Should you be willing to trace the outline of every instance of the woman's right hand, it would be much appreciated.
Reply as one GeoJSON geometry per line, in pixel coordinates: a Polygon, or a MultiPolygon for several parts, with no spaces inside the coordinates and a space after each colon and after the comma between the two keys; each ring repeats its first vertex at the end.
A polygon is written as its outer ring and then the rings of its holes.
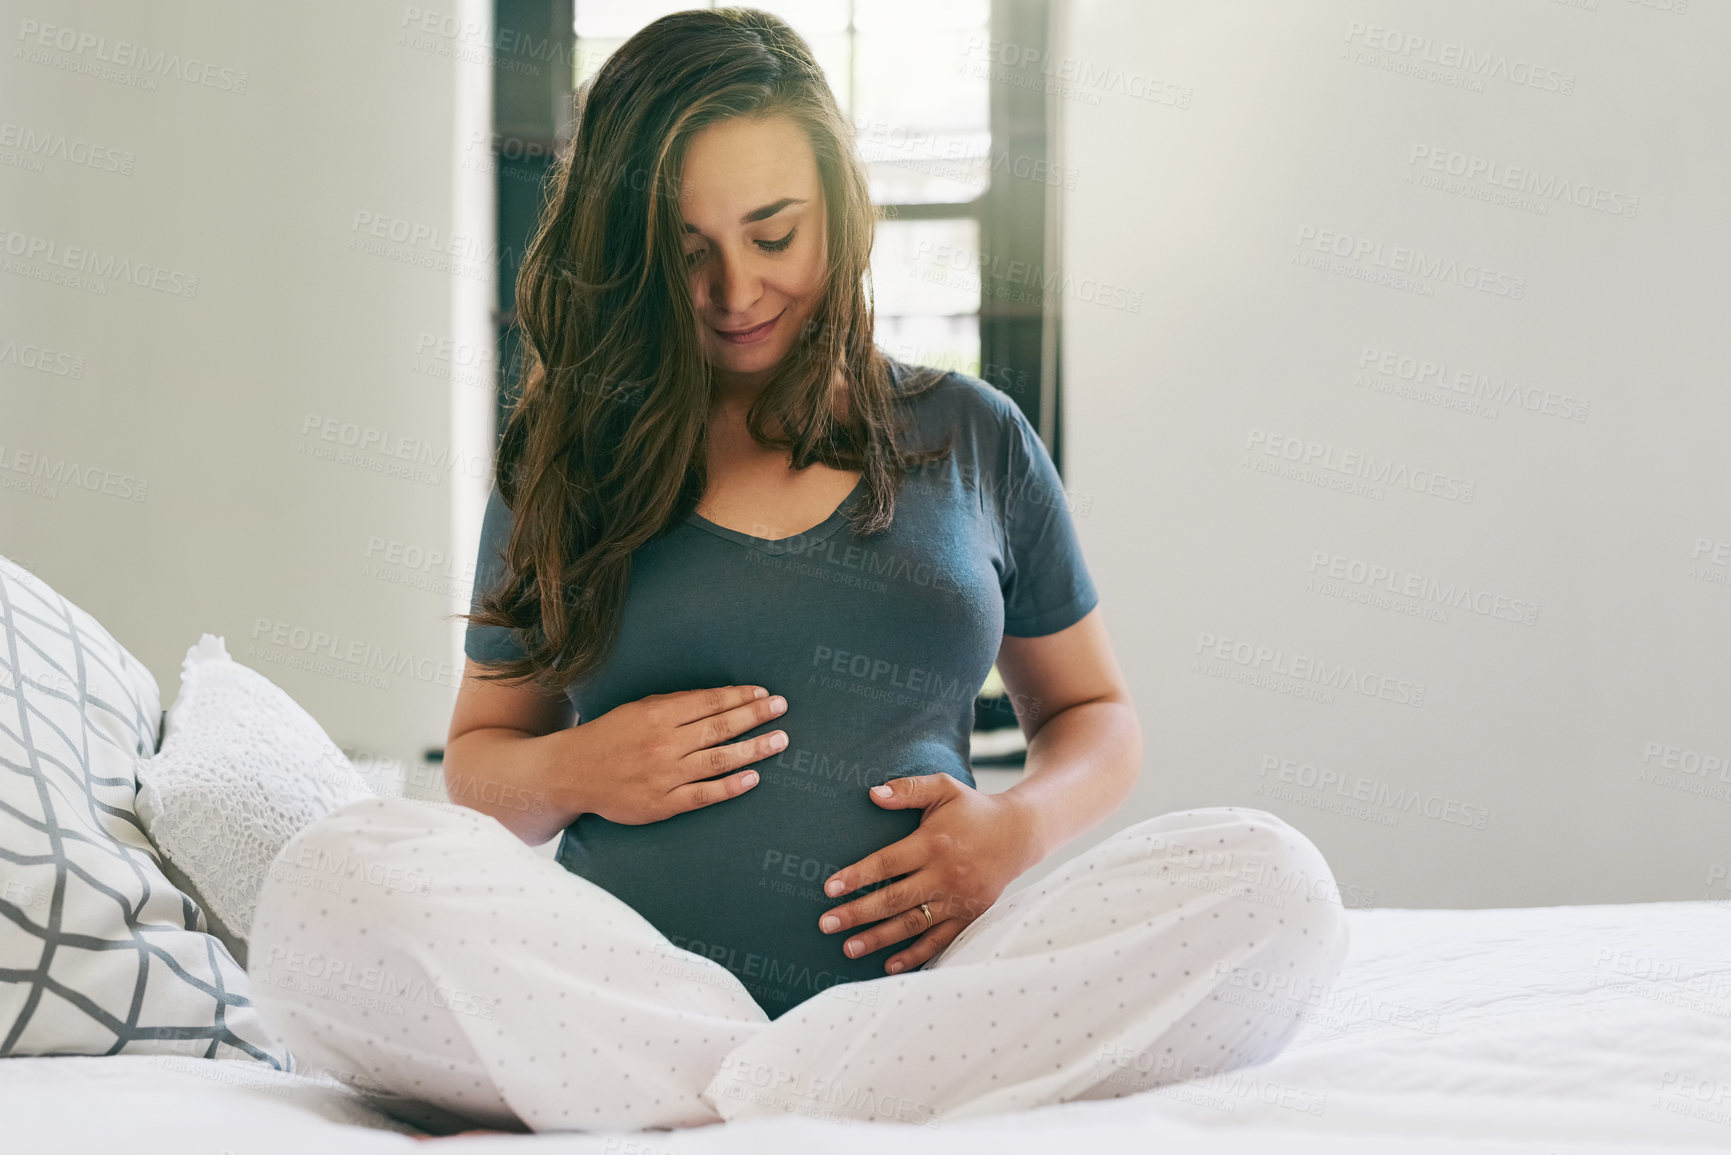
{"type": "Polygon", "coordinates": [[[646,824],[735,797],[757,783],[757,771],[739,769],[772,755],[787,746],[787,734],[780,730],[731,744],[726,741],[785,712],[785,700],[761,687],[744,685],[655,694],[626,703],[566,731],[586,779],[586,810],[621,825],[646,824]]]}

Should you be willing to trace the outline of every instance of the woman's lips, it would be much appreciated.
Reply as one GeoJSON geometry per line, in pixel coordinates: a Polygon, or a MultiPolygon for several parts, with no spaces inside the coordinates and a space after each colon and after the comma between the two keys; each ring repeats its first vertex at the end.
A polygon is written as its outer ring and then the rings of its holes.
{"type": "Polygon", "coordinates": [[[730,332],[718,329],[714,330],[721,338],[733,343],[751,343],[762,339],[768,335],[782,314],[778,313],[775,317],[755,327],[746,330],[730,332]]]}

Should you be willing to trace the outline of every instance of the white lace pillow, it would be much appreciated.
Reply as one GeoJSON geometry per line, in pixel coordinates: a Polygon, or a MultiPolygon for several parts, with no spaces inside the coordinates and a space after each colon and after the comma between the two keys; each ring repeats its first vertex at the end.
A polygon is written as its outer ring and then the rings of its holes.
{"type": "Polygon", "coordinates": [[[10,560],[0,557],[0,1000],[0,1055],[149,1054],[257,1061],[288,1071],[293,1057],[270,1038],[251,1002],[252,983],[221,942],[206,931],[205,913],[187,894],[173,886],[134,809],[138,765],[154,752],[160,716],[159,690],[152,674],[90,615],[10,560]]]}
{"type": "Polygon", "coordinates": [[[260,673],[231,659],[221,638],[205,633],[184,657],[180,692],[168,711],[160,751],[140,765],[137,810],[154,843],[193,884],[233,935],[244,941],[248,937],[259,890],[277,852],[299,830],[339,806],[374,793],[314,719],[285,692],[260,673]]]}

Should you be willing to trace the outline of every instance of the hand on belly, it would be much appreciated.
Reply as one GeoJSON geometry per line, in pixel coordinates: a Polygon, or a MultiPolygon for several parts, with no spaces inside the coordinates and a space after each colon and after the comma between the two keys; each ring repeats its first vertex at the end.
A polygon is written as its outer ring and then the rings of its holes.
{"type": "Polygon", "coordinates": [[[625,703],[567,731],[575,770],[582,780],[577,794],[583,811],[623,825],[643,825],[738,797],[757,785],[758,771],[741,768],[769,757],[787,745],[787,733],[778,730],[739,742],[726,741],[780,715],[786,708],[785,700],[758,686],[738,685],[651,695],[625,703]]]}
{"type": "Polygon", "coordinates": [[[834,897],[853,893],[868,885],[895,880],[822,915],[819,929],[829,934],[876,923],[842,943],[848,957],[857,957],[912,937],[912,944],[886,960],[885,972],[891,974],[926,963],[990,907],[1016,877],[1038,862],[1039,854],[1027,813],[1003,796],[982,793],[944,772],[894,779],[868,792],[873,801],[888,811],[923,810],[919,827],[905,837],[867,855],[831,876],[824,890],[834,897]]]}

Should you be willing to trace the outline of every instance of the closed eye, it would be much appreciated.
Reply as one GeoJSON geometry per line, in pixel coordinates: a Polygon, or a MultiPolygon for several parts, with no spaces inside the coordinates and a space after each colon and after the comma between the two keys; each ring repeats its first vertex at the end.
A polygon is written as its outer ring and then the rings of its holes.
{"type": "MultiPolygon", "coordinates": [[[[781,238],[773,240],[755,242],[761,249],[771,252],[781,252],[788,248],[797,233],[797,227],[781,238]]],[[[699,249],[686,254],[687,265],[695,266],[707,249],[699,249]]]]}

